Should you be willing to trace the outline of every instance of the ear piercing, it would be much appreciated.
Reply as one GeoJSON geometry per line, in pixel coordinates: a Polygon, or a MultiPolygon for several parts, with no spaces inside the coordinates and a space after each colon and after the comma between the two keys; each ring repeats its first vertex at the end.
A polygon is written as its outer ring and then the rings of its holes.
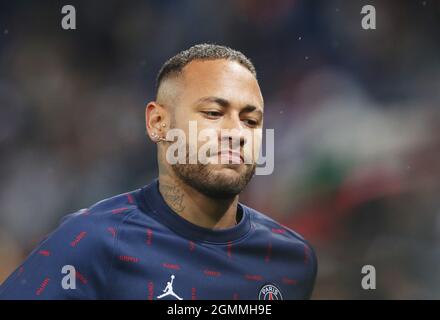
{"type": "Polygon", "coordinates": [[[156,141],[154,142],[167,141],[165,138],[159,136],[157,133],[153,132],[152,134],[152,138],[156,141]]]}
{"type": "MultiPolygon", "coordinates": [[[[152,134],[152,138],[156,141],[154,142],[167,141],[165,138],[161,137],[155,132],[153,132],[152,134]]],[[[166,124],[164,123],[161,124],[162,127],[166,127],[166,124]]]]}
{"type": "Polygon", "coordinates": [[[157,141],[161,140],[160,139],[160,136],[155,132],[152,133],[152,138],[157,141]]]}

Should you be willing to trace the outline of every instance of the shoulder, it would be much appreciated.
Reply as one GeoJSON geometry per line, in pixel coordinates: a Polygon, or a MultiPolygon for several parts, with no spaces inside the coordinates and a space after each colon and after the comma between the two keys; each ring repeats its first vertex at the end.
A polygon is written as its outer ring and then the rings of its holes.
{"type": "Polygon", "coordinates": [[[100,249],[106,248],[111,250],[114,245],[117,232],[118,229],[136,208],[132,193],[124,193],[104,199],[89,206],[67,215],[62,218],[57,228],[42,240],[40,247],[46,247],[48,252],[55,251],[71,252],[71,255],[78,251],[78,258],[82,257],[86,258],[86,253],[93,253],[100,249]]]}
{"type": "Polygon", "coordinates": [[[284,225],[283,225],[272,218],[261,212],[249,207],[242,205],[252,214],[252,220],[256,228],[260,229],[266,232],[282,235],[280,238],[292,241],[292,242],[307,243],[303,236],[284,225]]]}
{"type": "Polygon", "coordinates": [[[104,219],[113,217],[123,213],[127,213],[132,211],[136,209],[137,207],[135,199],[135,193],[139,191],[139,189],[133,191],[120,194],[109,197],[99,201],[93,204],[87,208],[79,210],[76,214],[82,214],[93,217],[97,219],[104,219]]]}
{"type": "Polygon", "coordinates": [[[95,226],[106,222],[111,223],[121,222],[132,212],[137,208],[134,197],[134,193],[138,190],[135,191],[119,194],[99,201],[85,208],[83,208],[75,212],[62,217],[60,223],[60,227],[68,227],[78,225],[85,225],[95,226]]]}
{"type": "Polygon", "coordinates": [[[303,271],[305,291],[304,296],[307,299],[311,297],[318,270],[318,260],[314,249],[310,243],[301,235],[288,227],[283,225],[264,214],[254,209],[244,206],[250,211],[252,222],[256,232],[261,233],[257,236],[260,238],[270,238],[271,247],[276,247],[279,253],[282,250],[284,259],[293,263],[295,261],[301,265],[303,271]]]}
{"type": "Polygon", "coordinates": [[[102,200],[88,207],[63,217],[57,228],[42,240],[21,265],[5,282],[0,288],[0,298],[31,299],[77,299],[107,297],[107,292],[102,288],[107,288],[109,276],[114,258],[118,234],[118,228],[135,209],[134,201],[131,194],[122,194],[102,200]],[[64,290],[61,285],[63,280],[65,266],[73,269],[78,280],[76,290],[64,290]]]}
{"type": "Polygon", "coordinates": [[[261,236],[269,237],[279,244],[286,246],[288,250],[297,251],[295,252],[301,251],[304,255],[304,259],[309,260],[314,268],[316,267],[317,261],[315,250],[311,244],[301,235],[295,231],[271,218],[265,214],[247,206],[243,205],[250,213],[255,230],[261,233],[261,236]]]}

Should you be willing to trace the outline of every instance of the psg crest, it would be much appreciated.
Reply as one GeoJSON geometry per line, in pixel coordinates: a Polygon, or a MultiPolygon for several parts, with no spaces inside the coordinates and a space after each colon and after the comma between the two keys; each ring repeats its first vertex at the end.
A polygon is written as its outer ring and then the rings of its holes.
{"type": "Polygon", "coordinates": [[[259,300],[283,300],[282,295],[279,289],[275,286],[271,284],[266,284],[268,285],[264,285],[260,290],[259,295],[259,300]]]}

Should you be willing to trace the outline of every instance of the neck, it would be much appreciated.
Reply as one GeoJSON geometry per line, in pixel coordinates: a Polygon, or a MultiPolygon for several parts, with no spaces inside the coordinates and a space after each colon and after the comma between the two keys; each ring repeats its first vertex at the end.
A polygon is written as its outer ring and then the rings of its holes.
{"type": "Polygon", "coordinates": [[[163,173],[159,175],[159,190],[165,201],[171,209],[185,219],[194,224],[205,228],[214,229],[220,229],[229,228],[236,225],[236,218],[238,199],[238,195],[229,199],[217,199],[209,197],[203,194],[184,183],[177,178],[171,175],[163,173]]]}

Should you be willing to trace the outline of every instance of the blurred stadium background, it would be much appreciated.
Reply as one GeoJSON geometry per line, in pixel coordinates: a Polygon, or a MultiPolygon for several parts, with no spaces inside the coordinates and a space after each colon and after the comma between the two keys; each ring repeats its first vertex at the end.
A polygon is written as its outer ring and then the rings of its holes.
{"type": "Polygon", "coordinates": [[[225,1],[108,1],[0,1],[0,283],[15,269],[43,236],[56,227],[61,217],[110,196],[143,186],[157,175],[154,145],[144,137],[144,104],[154,97],[154,78],[162,63],[177,52],[197,43],[210,42],[227,45],[244,52],[255,63],[265,99],[265,128],[275,128],[275,172],[269,176],[256,176],[240,199],[303,234],[315,247],[319,260],[319,272],[313,299],[423,299],[440,297],[440,236],[440,41],[440,1],[380,1],[233,0],[225,1]],[[374,4],[377,11],[377,30],[366,31],[361,28],[361,9],[364,4],[374,4]],[[77,31],[66,31],[61,28],[61,6],[73,4],[77,12],[77,31]],[[378,289],[366,291],[361,288],[361,267],[367,264],[375,265],[378,289]]]}

